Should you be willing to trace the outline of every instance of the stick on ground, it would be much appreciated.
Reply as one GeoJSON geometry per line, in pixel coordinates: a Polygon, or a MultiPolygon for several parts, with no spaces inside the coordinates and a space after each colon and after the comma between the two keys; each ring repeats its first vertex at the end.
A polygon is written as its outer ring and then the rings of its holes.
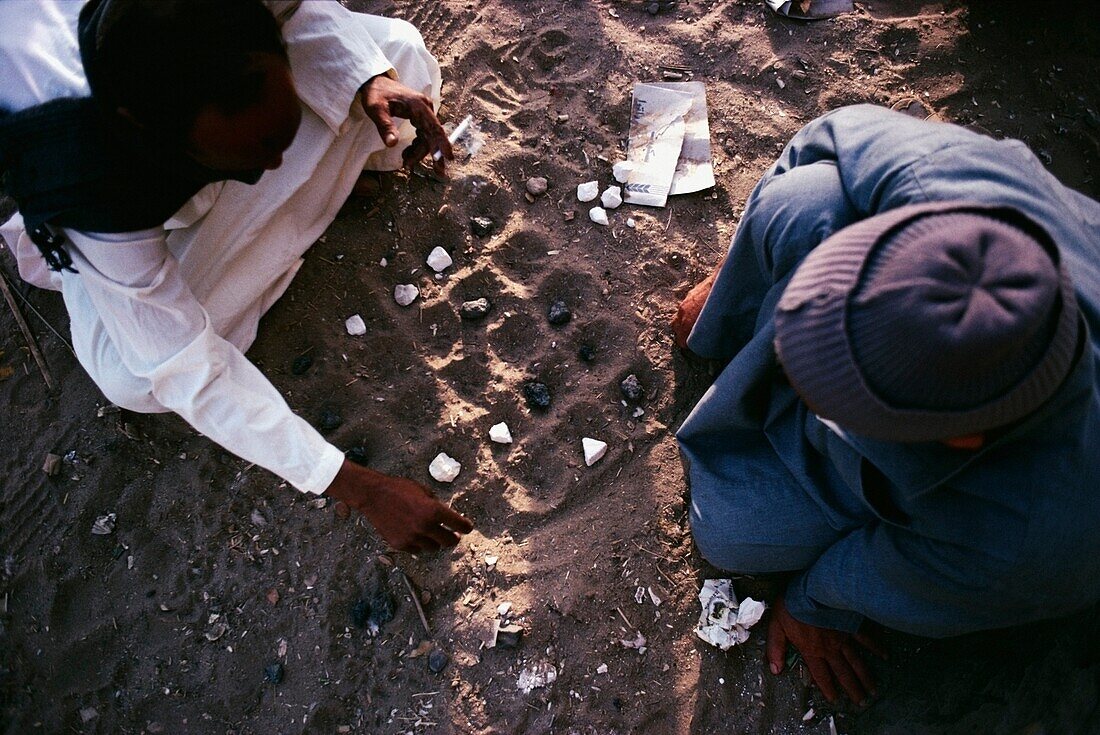
{"type": "Polygon", "coordinates": [[[56,394],[56,385],[43,356],[19,306],[9,286],[6,275],[0,272],[0,287],[22,333],[45,381],[50,394],[56,394]]]}

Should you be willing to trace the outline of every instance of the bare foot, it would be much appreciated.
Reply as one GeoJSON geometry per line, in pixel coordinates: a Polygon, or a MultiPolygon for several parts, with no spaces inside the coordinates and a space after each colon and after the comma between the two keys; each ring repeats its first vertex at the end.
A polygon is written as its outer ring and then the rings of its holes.
{"type": "Polygon", "coordinates": [[[705,304],[714,284],[717,275],[717,271],[692,288],[681,302],[675,316],[672,321],[672,327],[676,345],[682,349],[687,349],[687,340],[705,304]]]}

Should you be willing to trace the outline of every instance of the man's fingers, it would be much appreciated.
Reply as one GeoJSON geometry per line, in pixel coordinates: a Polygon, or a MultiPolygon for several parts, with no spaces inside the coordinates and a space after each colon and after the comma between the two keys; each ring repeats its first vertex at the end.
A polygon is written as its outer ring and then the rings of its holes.
{"type": "Polygon", "coordinates": [[[461,534],[470,533],[474,527],[471,521],[466,518],[449,507],[441,504],[436,514],[435,521],[449,529],[461,534]]]}
{"type": "Polygon", "coordinates": [[[841,650],[848,663],[858,678],[864,690],[872,696],[876,695],[876,688],[873,677],[870,671],[857,650],[852,645],[848,644],[842,646],[841,650]]]}
{"type": "Polygon", "coordinates": [[[872,636],[865,633],[858,632],[853,635],[854,639],[871,652],[880,658],[884,660],[888,658],[888,654],[885,648],[872,636]]]}
{"type": "Polygon", "coordinates": [[[843,654],[837,653],[834,657],[828,660],[829,668],[851,701],[858,705],[862,705],[868,696],[858,677],[843,654]]]}
{"type": "Polygon", "coordinates": [[[387,147],[392,147],[398,143],[398,136],[397,127],[386,105],[379,104],[369,106],[367,109],[368,114],[375,124],[382,140],[387,147]]]}
{"type": "Polygon", "coordinates": [[[785,658],[788,641],[784,630],[777,617],[773,616],[768,626],[766,654],[772,673],[778,675],[784,669],[785,658]]]}
{"type": "Polygon", "coordinates": [[[430,147],[427,140],[418,134],[411,144],[404,150],[402,155],[403,165],[407,167],[411,166],[422,159],[429,153],[430,147]]]}
{"type": "Polygon", "coordinates": [[[836,702],[838,698],[838,691],[828,664],[824,658],[816,657],[808,657],[803,654],[803,659],[810,673],[811,677],[822,693],[830,703],[836,702]]]}

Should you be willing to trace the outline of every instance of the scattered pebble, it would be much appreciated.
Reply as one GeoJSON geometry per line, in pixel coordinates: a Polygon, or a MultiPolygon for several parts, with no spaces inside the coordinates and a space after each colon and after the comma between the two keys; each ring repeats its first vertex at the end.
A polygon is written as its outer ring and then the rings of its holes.
{"type": "Polygon", "coordinates": [[[442,451],[431,462],[428,469],[431,476],[437,481],[448,483],[453,482],[459,474],[461,469],[461,464],[442,451]]]}
{"type": "Polygon", "coordinates": [[[594,200],[599,194],[599,186],[598,181],[588,181],[577,186],[577,197],[580,202],[588,202],[594,200]]]}
{"type": "Polygon", "coordinates": [[[607,452],[608,446],[605,442],[587,437],[581,438],[584,455],[585,464],[590,467],[600,460],[607,452]]]}
{"type": "Polygon", "coordinates": [[[345,322],[346,329],[349,335],[354,336],[359,336],[365,334],[367,330],[365,323],[359,314],[355,314],[347,319],[345,322]]]}
{"type": "Polygon", "coordinates": [[[291,370],[292,374],[297,376],[305,374],[309,370],[313,363],[313,359],[310,355],[306,354],[297,356],[292,363],[291,370]]]}
{"type": "Polygon", "coordinates": [[[629,175],[634,170],[634,165],[632,162],[624,160],[618,162],[613,165],[613,176],[615,180],[621,183],[627,183],[629,175]]]}
{"type": "Polygon", "coordinates": [[[512,602],[507,601],[500,603],[497,608],[497,614],[502,617],[506,616],[510,612],[512,608],[512,602]]]}
{"type": "Polygon", "coordinates": [[[605,209],[616,209],[623,203],[622,194],[622,189],[618,186],[610,186],[601,194],[601,203],[605,209]]]}
{"type": "Polygon", "coordinates": [[[548,180],[544,177],[530,177],[526,183],[526,191],[533,196],[540,196],[546,192],[548,188],[548,180]]]}
{"type": "Polygon", "coordinates": [[[275,605],[279,602],[280,598],[280,594],[276,588],[270,588],[266,594],[266,599],[270,605],[275,605]]]}
{"type": "Polygon", "coordinates": [[[522,392],[528,407],[534,409],[546,409],[550,406],[551,400],[551,396],[548,388],[544,383],[537,381],[527,381],[522,388],[522,392]]]}
{"type": "Polygon", "coordinates": [[[606,663],[602,663],[596,668],[596,673],[602,675],[608,673],[608,667],[606,663]]]}
{"type": "Polygon", "coordinates": [[[814,718],[815,712],[814,708],[811,707],[806,711],[802,717],[802,722],[808,722],[814,718]]]}
{"type": "Polygon", "coordinates": [[[620,384],[620,389],[623,397],[632,402],[637,402],[642,395],[642,387],[636,375],[630,373],[620,384]]]}
{"type": "Polygon", "coordinates": [[[340,427],[343,422],[343,418],[339,412],[332,407],[324,407],[319,418],[318,426],[321,431],[326,433],[334,430],[340,427]]]}
{"type": "Polygon", "coordinates": [[[590,345],[586,344],[582,344],[578,351],[578,358],[585,362],[591,362],[595,360],[596,356],[596,350],[590,345]]]}
{"type": "Polygon", "coordinates": [[[604,226],[609,226],[609,221],[606,210],[601,207],[593,207],[589,213],[590,220],[595,223],[604,226]]]}
{"type": "Polygon", "coordinates": [[[403,307],[406,307],[413,303],[419,295],[419,289],[413,284],[398,284],[394,290],[394,299],[397,304],[403,307]]]}
{"type": "Polygon", "coordinates": [[[490,441],[501,444],[509,444],[513,443],[513,438],[506,423],[502,422],[492,426],[489,431],[490,441]]]}
{"type": "Polygon", "coordinates": [[[283,681],[285,673],[283,665],[277,662],[264,667],[264,679],[275,685],[279,684],[283,681]]]}
{"type": "Polygon", "coordinates": [[[487,237],[491,235],[495,228],[495,223],[491,218],[482,216],[480,217],[474,217],[470,219],[470,224],[471,230],[477,237],[487,237]]]}
{"type": "Polygon", "coordinates": [[[522,670],[517,679],[517,688],[524,693],[530,693],[533,689],[544,687],[557,680],[557,671],[552,663],[544,661],[539,661],[522,670]]]}
{"type": "Polygon", "coordinates": [[[449,254],[444,248],[437,246],[431,252],[426,259],[426,264],[436,272],[440,273],[453,264],[453,260],[449,254]]]}
{"type": "Polygon", "coordinates": [[[460,317],[465,320],[472,321],[478,320],[484,318],[490,311],[492,307],[491,302],[485,297],[474,300],[463,302],[460,307],[460,317]]]}
{"type": "Polygon", "coordinates": [[[62,460],[61,456],[52,453],[48,453],[45,458],[42,468],[42,471],[46,474],[51,477],[58,475],[62,465],[62,460]]]}
{"type": "Polygon", "coordinates": [[[250,514],[250,522],[254,525],[261,528],[267,526],[268,522],[266,518],[259,509],[254,508],[250,514]]]}
{"type": "Polygon", "coordinates": [[[87,723],[97,718],[99,714],[96,708],[90,706],[79,709],[79,715],[82,723],[87,723]]]}
{"type": "Polygon", "coordinates": [[[109,535],[113,533],[116,527],[117,521],[117,514],[112,512],[96,518],[91,529],[92,535],[109,535]]]}
{"type": "Polygon", "coordinates": [[[548,309],[548,320],[551,325],[558,326],[564,325],[570,321],[572,317],[572,313],[564,301],[559,299],[554,301],[548,309]]]}
{"type": "Polygon", "coordinates": [[[445,652],[438,648],[435,648],[429,653],[427,661],[428,667],[431,672],[437,674],[442,672],[450,662],[450,658],[445,652]]]}
{"type": "Polygon", "coordinates": [[[627,227],[632,229],[636,228],[636,221],[632,218],[627,218],[626,223],[627,227]]]}

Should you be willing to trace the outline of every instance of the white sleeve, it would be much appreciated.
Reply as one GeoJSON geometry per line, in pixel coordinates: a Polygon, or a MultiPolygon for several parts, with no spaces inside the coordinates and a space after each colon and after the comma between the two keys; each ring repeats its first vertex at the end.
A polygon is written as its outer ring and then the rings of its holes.
{"type": "Polygon", "coordinates": [[[321,494],[331,484],[345,456],[291,409],[269,380],[234,346],[215,333],[206,312],[181,277],[178,263],[167,247],[162,227],[123,235],[100,235],[66,230],[73,247],[68,248],[78,274],[65,277],[78,278],[127,371],[150,382],[153,397],[166,408],[178,414],[194,428],[235,455],[274,472],[303,492],[321,494]]]}
{"type": "MultiPolygon", "coordinates": [[[[334,0],[310,0],[297,6],[281,26],[299,99],[328,124],[334,133],[339,134],[362,85],[375,76],[387,74],[396,78],[394,66],[350,11],[334,0]]],[[[276,17],[287,12],[275,7],[279,3],[268,3],[276,17]]]]}

